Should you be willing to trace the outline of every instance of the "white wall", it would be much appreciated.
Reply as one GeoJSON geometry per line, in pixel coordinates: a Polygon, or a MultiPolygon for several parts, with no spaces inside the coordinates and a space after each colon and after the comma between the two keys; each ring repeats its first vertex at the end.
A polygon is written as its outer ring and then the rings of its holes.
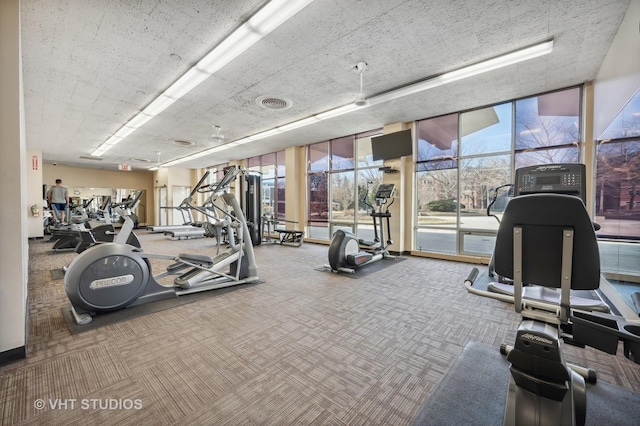
{"type": "Polygon", "coordinates": [[[43,218],[43,198],[42,194],[43,172],[42,155],[40,151],[26,151],[26,162],[25,166],[27,179],[27,199],[25,204],[20,211],[21,216],[26,214],[28,226],[28,237],[33,238],[44,237],[43,218]],[[38,205],[39,207],[38,217],[33,216],[31,212],[31,206],[38,205]]]}
{"type": "Polygon", "coordinates": [[[28,267],[28,242],[27,213],[24,208],[28,203],[26,170],[26,151],[20,41],[20,29],[19,0],[1,0],[0,5],[0,61],[2,68],[0,75],[0,191],[3,201],[3,208],[0,208],[0,223],[4,224],[0,244],[0,268],[2,275],[0,282],[0,354],[7,351],[24,349],[26,345],[26,314],[28,267]]]}
{"type": "MultiPolygon", "coordinates": [[[[194,178],[196,172],[190,169],[178,168],[169,168],[167,171],[167,206],[178,206],[185,198],[197,182],[194,178]]],[[[176,210],[172,210],[169,214],[169,225],[179,225],[184,223],[181,213],[176,210]]],[[[194,217],[193,220],[200,220],[200,217],[194,217]]],[[[202,176],[199,174],[198,178],[202,176]]]]}
{"type": "Polygon", "coordinates": [[[640,87],[640,0],[632,0],[617,34],[600,68],[594,84],[594,138],[598,138],[602,132],[640,87]]]}

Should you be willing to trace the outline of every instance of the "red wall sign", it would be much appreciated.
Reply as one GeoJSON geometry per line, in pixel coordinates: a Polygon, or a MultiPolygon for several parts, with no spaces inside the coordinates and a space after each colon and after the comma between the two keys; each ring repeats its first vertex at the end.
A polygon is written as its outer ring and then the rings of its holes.
{"type": "Polygon", "coordinates": [[[38,156],[34,155],[33,157],[32,155],[32,170],[38,170],[38,156]]]}

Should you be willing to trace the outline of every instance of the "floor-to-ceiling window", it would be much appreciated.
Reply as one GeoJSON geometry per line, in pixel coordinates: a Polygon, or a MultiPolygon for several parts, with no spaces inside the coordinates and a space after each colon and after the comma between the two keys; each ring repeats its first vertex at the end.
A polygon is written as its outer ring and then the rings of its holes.
{"type": "Polygon", "coordinates": [[[460,123],[459,200],[459,215],[458,251],[463,254],[490,255],[495,244],[495,238],[500,218],[506,202],[494,203],[491,211],[496,217],[487,216],[487,209],[494,196],[503,201],[508,195],[508,191],[495,193],[495,189],[511,182],[511,151],[513,136],[512,128],[513,114],[511,102],[460,114],[460,123]]]}
{"type": "Polygon", "coordinates": [[[329,171],[329,141],[308,145],[308,163],[307,167],[308,179],[308,189],[309,197],[307,233],[310,238],[328,239],[330,235],[329,230],[329,187],[328,183],[329,171]]]}
{"type": "Polygon", "coordinates": [[[377,169],[381,166],[381,161],[373,161],[371,153],[371,136],[382,133],[379,130],[345,137],[309,145],[308,150],[308,185],[309,199],[307,227],[309,238],[328,240],[338,228],[358,233],[361,238],[373,237],[373,223],[363,202],[369,192],[369,198],[382,181],[382,172],[377,169]]]}
{"type": "Polygon", "coordinates": [[[330,195],[331,201],[330,216],[331,234],[340,228],[352,232],[355,221],[356,199],[356,188],[354,151],[355,139],[353,136],[330,140],[330,195]]]}
{"type": "Polygon", "coordinates": [[[417,122],[416,128],[417,138],[416,190],[417,224],[415,242],[415,248],[422,251],[448,253],[456,254],[456,241],[458,190],[458,114],[451,114],[417,122]]]}
{"type": "Polygon", "coordinates": [[[285,220],[285,185],[286,181],[285,170],[285,151],[280,151],[275,153],[275,175],[276,175],[274,188],[275,186],[275,201],[274,208],[276,217],[280,220],[285,220]]]}
{"type": "Polygon", "coordinates": [[[581,87],[569,89],[499,104],[480,109],[421,120],[416,123],[418,143],[416,171],[416,230],[414,244],[416,250],[436,253],[489,256],[493,250],[498,223],[509,196],[508,186],[496,194],[495,189],[512,182],[513,170],[525,166],[555,163],[573,163],[579,161],[580,149],[580,124],[581,87]],[[497,217],[487,216],[487,207],[496,195],[497,199],[490,212],[497,217]]]}
{"type": "Polygon", "coordinates": [[[636,283],[640,283],[640,91],[638,91],[597,139],[597,164],[595,198],[596,222],[602,227],[598,232],[602,272],[615,286],[630,306],[634,307],[630,295],[640,289],[636,283]]]}
{"type": "Polygon", "coordinates": [[[285,212],[285,193],[284,188],[285,182],[285,178],[284,174],[285,170],[285,151],[281,151],[254,157],[247,159],[249,172],[257,172],[261,174],[262,196],[262,213],[269,216],[273,215],[279,219],[284,220],[285,212]]]}
{"type": "Polygon", "coordinates": [[[515,169],[531,165],[562,163],[575,163],[579,161],[580,154],[581,128],[580,112],[581,108],[581,87],[577,87],[569,89],[523,99],[515,101],[515,169]]]}

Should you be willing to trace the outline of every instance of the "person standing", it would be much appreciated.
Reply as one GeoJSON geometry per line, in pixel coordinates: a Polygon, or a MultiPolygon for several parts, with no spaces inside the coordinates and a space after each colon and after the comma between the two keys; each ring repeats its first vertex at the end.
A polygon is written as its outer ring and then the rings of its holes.
{"type": "Polygon", "coordinates": [[[66,218],[66,213],[67,207],[69,203],[69,198],[68,191],[66,187],[62,186],[62,179],[56,179],[55,186],[50,187],[47,193],[47,197],[50,207],[55,207],[60,213],[61,222],[64,223],[66,218]]]}

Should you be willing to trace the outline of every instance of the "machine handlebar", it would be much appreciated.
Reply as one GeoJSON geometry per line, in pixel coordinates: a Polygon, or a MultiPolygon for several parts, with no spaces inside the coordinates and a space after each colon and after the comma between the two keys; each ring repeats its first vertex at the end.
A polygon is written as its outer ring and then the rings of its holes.
{"type": "Polygon", "coordinates": [[[193,197],[196,193],[200,191],[200,190],[203,186],[205,181],[211,172],[207,170],[203,175],[195,186],[192,190],[189,195],[189,197],[193,197]]]}
{"type": "Polygon", "coordinates": [[[491,213],[491,209],[493,205],[494,205],[498,198],[498,192],[503,188],[509,187],[511,192],[511,189],[515,186],[512,184],[505,184],[495,188],[493,198],[487,207],[486,213],[488,217],[489,216],[494,217],[500,224],[500,220],[495,214],[491,213]]]}

